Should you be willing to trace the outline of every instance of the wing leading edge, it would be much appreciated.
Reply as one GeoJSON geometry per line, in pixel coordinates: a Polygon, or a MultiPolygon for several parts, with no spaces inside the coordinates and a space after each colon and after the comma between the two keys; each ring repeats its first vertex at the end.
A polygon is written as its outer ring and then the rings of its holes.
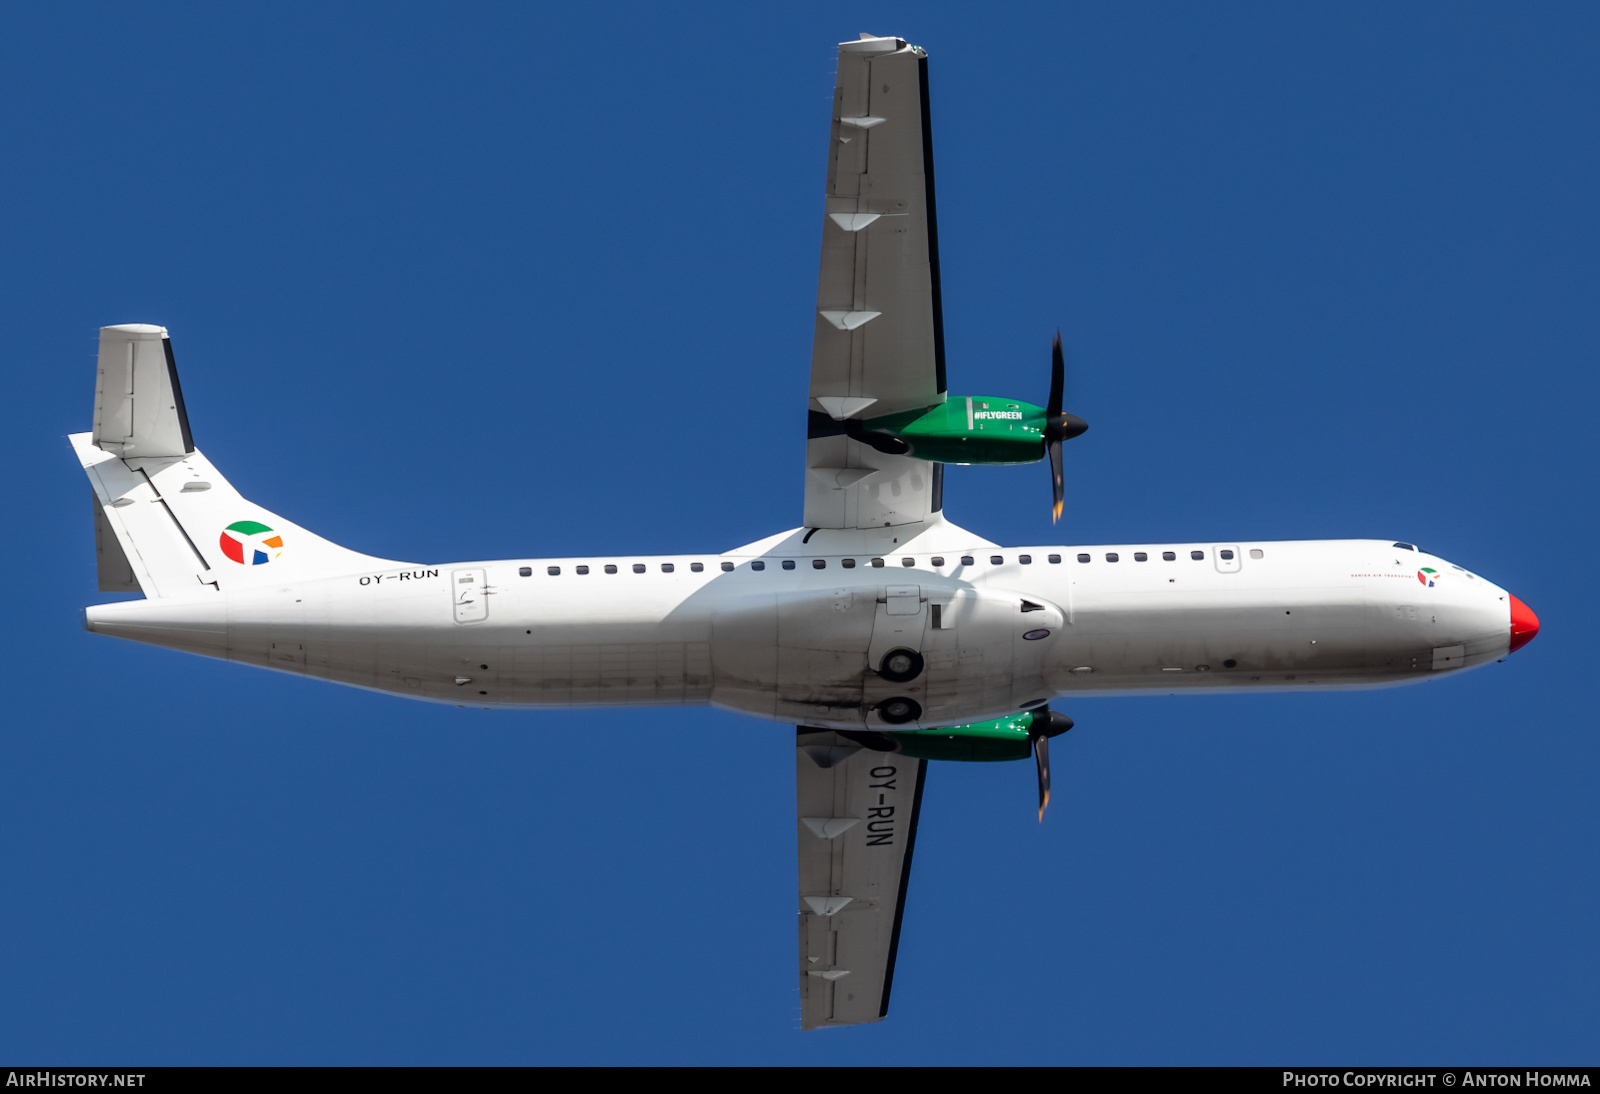
{"type": "Polygon", "coordinates": [[[840,44],[831,130],[808,414],[808,442],[804,524],[809,528],[862,529],[921,523],[942,508],[942,465],[884,451],[860,438],[860,420],[943,403],[946,385],[925,51],[896,38],[865,38],[840,44]]]}
{"type": "Polygon", "coordinates": [[[875,1022],[887,1014],[927,762],[898,754],[871,751],[836,733],[801,726],[797,735],[797,771],[800,989],[802,1029],[875,1022]]]}

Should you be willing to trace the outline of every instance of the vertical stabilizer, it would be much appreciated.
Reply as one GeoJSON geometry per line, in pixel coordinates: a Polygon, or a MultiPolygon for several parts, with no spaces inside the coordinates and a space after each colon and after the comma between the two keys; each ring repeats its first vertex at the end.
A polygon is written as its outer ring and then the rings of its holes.
{"type": "Polygon", "coordinates": [[[101,591],[142,590],[147,597],[184,597],[313,579],[401,564],[345,549],[244,498],[193,444],[167,331],[159,326],[131,324],[101,329],[93,432],[70,437],[95,492],[97,556],[101,591]]]}

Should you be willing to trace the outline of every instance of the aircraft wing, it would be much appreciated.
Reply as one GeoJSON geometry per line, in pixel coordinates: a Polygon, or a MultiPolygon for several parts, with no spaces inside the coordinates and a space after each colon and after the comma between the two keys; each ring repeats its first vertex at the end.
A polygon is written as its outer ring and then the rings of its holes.
{"type": "Polygon", "coordinates": [[[887,1014],[925,774],[925,761],[863,748],[835,732],[799,727],[796,738],[799,890],[799,956],[802,1029],[875,1022],[887,1014]]]}
{"type": "Polygon", "coordinates": [[[810,386],[804,525],[811,528],[874,528],[923,522],[942,507],[942,466],[881,450],[857,438],[860,420],[943,403],[946,386],[925,52],[898,39],[866,37],[840,45],[829,149],[819,282],[810,386]]]}

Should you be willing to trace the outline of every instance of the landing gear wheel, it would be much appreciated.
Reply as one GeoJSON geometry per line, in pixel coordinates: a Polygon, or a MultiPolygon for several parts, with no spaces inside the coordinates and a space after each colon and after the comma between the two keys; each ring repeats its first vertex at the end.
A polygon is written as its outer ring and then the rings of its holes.
{"type": "Polygon", "coordinates": [[[892,682],[902,683],[914,680],[923,672],[925,662],[921,654],[906,648],[896,648],[885,654],[880,663],[878,672],[881,677],[892,682]]]}
{"type": "Polygon", "coordinates": [[[915,700],[905,697],[893,697],[878,703],[876,709],[881,719],[888,724],[897,725],[913,722],[920,718],[923,710],[915,700]]]}

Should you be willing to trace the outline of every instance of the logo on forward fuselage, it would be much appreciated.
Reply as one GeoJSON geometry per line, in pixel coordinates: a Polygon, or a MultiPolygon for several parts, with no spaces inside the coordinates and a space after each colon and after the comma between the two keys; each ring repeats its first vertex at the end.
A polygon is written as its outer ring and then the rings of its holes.
{"type": "Polygon", "coordinates": [[[234,562],[249,565],[260,565],[276,559],[282,552],[284,546],[282,537],[269,527],[256,521],[245,520],[232,523],[221,534],[219,544],[224,555],[234,562]]]}
{"type": "Polygon", "coordinates": [[[1423,567],[1417,573],[1417,578],[1421,584],[1430,588],[1434,587],[1443,575],[1434,569],[1427,567],[1423,567]]]}

